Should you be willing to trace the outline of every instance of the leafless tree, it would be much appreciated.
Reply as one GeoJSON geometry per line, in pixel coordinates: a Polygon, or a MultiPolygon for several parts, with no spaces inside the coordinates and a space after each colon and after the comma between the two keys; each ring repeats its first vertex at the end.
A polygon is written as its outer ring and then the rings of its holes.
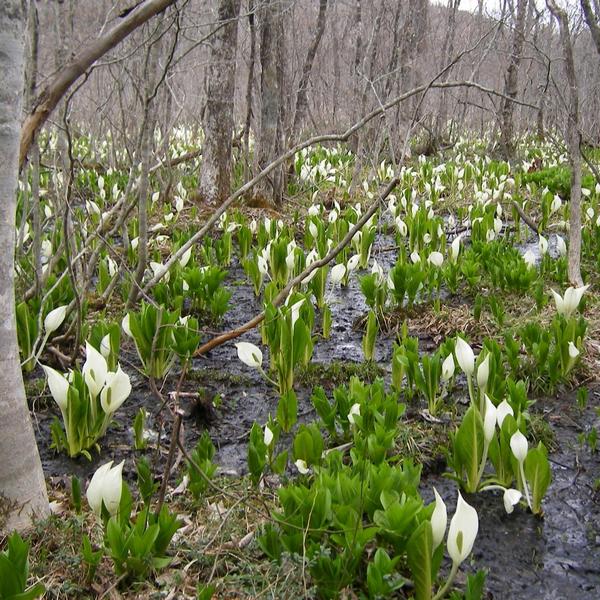
{"type": "Polygon", "coordinates": [[[206,102],[203,121],[204,138],[203,147],[203,158],[200,169],[199,193],[202,198],[211,203],[220,203],[229,196],[231,183],[232,138],[234,127],[234,98],[238,19],[240,11],[241,0],[219,0],[217,21],[219,29],[212,40],[210,60],[207,71],[206,82],[206,102]]]}

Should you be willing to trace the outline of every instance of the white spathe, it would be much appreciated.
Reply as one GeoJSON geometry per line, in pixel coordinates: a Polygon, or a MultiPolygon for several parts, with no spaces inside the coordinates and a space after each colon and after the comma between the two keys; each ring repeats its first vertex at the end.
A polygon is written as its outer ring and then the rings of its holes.
{"type": "Polygon", "coordinates": [[[513,454],[519,463],[523,463],[527,455],[528,449],[528,444],[527,440],[520,430],[517,430],[512,436],[510,440],[510,444],[511,450],[513,454]]]}
{"type": "Polygon", "coordinates": [[[108,369],[106,359],[90,343],[86,341],[86,361],[83,366],[82,373],[90,394],[95,399],[104,386],[107,377],[108,369]]]}
{"type": "Polygon", "coordinates": [[[88,486],[86,494],[87,499],[90,506],[96,515],[100,516],[103,502],[110,515],[115,515],[118,510],[122,492],[122,473],[124,461],[112,468],[113,460],[97,468],[88,486]]]}
{"type": "Polygon", "coordinates": [[[485,396],[485,406],[484,429],[484,437],[485,441],[489,444],[494,436],[497,419],[497,409],[493,404],[487,394],[485,396]]]}
{"type": "Polygon", "coordinates": [[[577,288],[569,287],[565,292],[563,297],[555,291],[551,290],[555,301],[557,312],[562,315],[568,318],[576,311],[583,295],[590,285],[585,285],[577,288]]]}
{"type": "Polygon", "coordinates": [[[262,365],[263,356],[261,350],[254,344],[247,342],[240,342],[235,344],[237,349],[238,357],[244,364],[253,368],[260,368],[262,365]]]}
{"type": "Polygon", "coordinates": [[[434,486],[435,506],[431,518],[433,545],[434,550],[443,542],[447,524],[447,511],[445,503],[434,486]]]}
{"type": "Polygon", "coordinates": [[[521,500],[522,494],[520,491],[512,488],[509,488],[504,490],[503,498],[504,506],[507,514],[511,514],[514,510],[514,506],[521,500]]]}
{"type": "Polygon", "coordinates": [[[447,549],[450,556],[455,564],[461,564],[469,555],[473,547],[478,531],[478,516],[476,511],[473,507],[466,503],[459,492],[457,506],[449,527],[447,542],[447,549]]]}
{"type": "Polygon", "coordinates": [[[510,415],[514,417],[514,412],[512,408],[509,403],[505,399],[496,407],[496,417],[499,429],[501,428],[504,420],[507,415],[510,415]]]}
{"type": "Polygon", "coordinates": [[[360,404],[358,403],[354,403],[356,404],[353,404],[349,412],[347,417],[350,424],[354,425],[355,423],[355,416],[360,416],[360,404]]]}
{"type": "Polygon", "coordinates": [[[66,316],[67,305],[64,305],[56,308],[49,312],[45,318],[44,323],[44,327],[47,335],[49,335],[60,327],[64,320],[66,316]]]}
{"type": "Polygon", "coordinates": [[[346,273],[346,266],[342,263],[334,265],[330,272],[331,281],[334,285],[338,283],[342,280],[346,273]]]}
{"type": "Polygon", "coordinates": [[[475,367],[475,359],[473,350],[467,342],[462,338],[458,336],[455,347],[455,354],[460,367],[467,376],[471,376],[473,374],[475,367]]]}
{"type": "Polygon", "coordinates": [[[106,383],[104,388],[102,389],[100,398],[102,408],[107,415],[114,413],[123,403],[129,397],[132,388],[129,376],[123,371],[119,365],[116,372],[109,372],[106,377],[106,383]]]}
{"type": "Polygon", "coordinates": [[[477,381],[479,388],[483,390],[487,387],[487,383],[489,378],[489,365],[490,355],[491,354],[487,353],[484,359],[479,365],[477,369],[477,381]]]}
{"type": "Polygon", "coordinates": [[[65,412],[68,406],[68,396],[69,384],[66,378],[60,373],[54,369],[45,365],[41,365],[48,379],[48,384],[52,396],[62,411],[65,412]]]}
{"type": "Polygon", "coordinates": [[[266,446],[268,447],[272,444],[274,437],[274,435],[272,431],[267,424],[266,426],[265,424],[264,432],[264,436],[263,440],[266,446]]]}
{"type": "Polygon", "coordinates": [[[442,380],[447,381],[451,379],[454,374],[455,368],[455,364],[453,355],[449,354],[444,360],[442,364],[442,380]]]}

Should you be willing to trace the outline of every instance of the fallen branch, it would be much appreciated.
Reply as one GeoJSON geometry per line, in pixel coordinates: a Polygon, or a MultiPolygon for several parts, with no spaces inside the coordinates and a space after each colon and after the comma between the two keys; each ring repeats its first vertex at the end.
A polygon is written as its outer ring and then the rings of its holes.
{"type": "Polygon", "coordinates": [[[512,204],[522,220],[523,220],[536,235],[540,235],[539,229],[535,222],[526,214],[521,206],[513,199],[512,204]]]}
{"type": "MultiPolygon", "coordinates": [[[[282,289],[272,301],[272,305],[276,307],[283,303],[293,288],[301,283],[315,270],[328,264],[350,243],[353,237],[367,222],[400,181],[397,176],[388,185],[377,200],[361,217],[338,244],[324,257],[314,262],[301,273],[289,281],[286,286],[282,289]]],[[[264,319],[265,315],[263,311],[244,324],[237,328],[221,334],[211,339],[196,350],[194,356],[199,356],[228,341],[236,338],[259,325],[264,319]]]]}

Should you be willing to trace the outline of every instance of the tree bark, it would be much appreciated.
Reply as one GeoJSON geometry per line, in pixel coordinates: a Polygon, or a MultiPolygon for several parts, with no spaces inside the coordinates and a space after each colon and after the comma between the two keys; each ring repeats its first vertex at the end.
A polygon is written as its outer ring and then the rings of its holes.
{"type": "Polygon", "coordinates": [[[245,179],[248,178],[250,170],[250,132],[253,112],[252,107],[252,94],[254,77],[256,50],[256,40],[255,11],[254,0],[248,0],[248,21],[250,37],[250,46],[248,70],[248,74],[246,82],[246,91],[245,95],[246,103],[246,113],[243,134],[243,144],[245,156],[244,173],[245,179]]]}
{"type": "Polygon", "coordinates": [[[306,56],[296,98],[296,105],[291,133],[291,139],[294,141],[302,126],[306,115],[308,105],[308,98],[307,91],[314,62],[325,29],[326,21],[326,13],[328,4],[328,0],[320,0],[316,27],[314,36],[306,56]]]}
{"type": "Polygon", "coordinates": [[[0,337],[2,349],[0,356],[0,492],[0,533],[28,527],[34,518],[45,518],[50,512],[43,473],[28,410],[20,366],[16,330],[14,290],[14,261],[16,194],[18,167],[19,125],[24,84],[23,70],[24,36],[27,3],[20,0],[4,0],[0,6],[0,245],[5,250],[0,255],[0,337]]]}
{"type": "Polygon", "coordinates": [[[569,226],[568,275],[570,283],[577,286],[583,285],[580,267],[581,245],[581,169],[582,159],[580,147],[581,142],[579,104],[579,94],[574,62],[572,41],[567,14],[552,0],[546,0],[546,5],[558,22],[559,26],[560,40],[562,47],[569,90],[568,121],[566,135],[572,172],[571,179],[571,188],[569,208],[570,213],[569,226]]]}
{"type": "Polygon", "coordinates": [[[600,55],[600,26],[598,20],[599,16],[595,15],[589,0],[580,0],[581,5],[584,15],[585,20],[590,30],[591,35],[597,51],[600,55]]]}
{"type": "MultiPolygon", "coordinates": [[[[283,30],[283,17],[280,6],[274,2],[263,7],[260,13],[260,37],[261,89],[261,113],[259,133],[256,146],[256,158],[257,170],[260,171],[282,152],[283,148],[282,105],[283,105],[282,72],[281,67],[284,55],[283,48],[284,39],[283,30]]],[[[284,175],[283,168],[279,167],[273,171],[268,185],[262,184],[255,189],[254,195],[256,200],[277,205],[282,202],[284,175]]]]}
{"type": "MultiPolygon", "coordinates": [[[[516,98],[518,91],[518,85],[519,69],[522,57],[524,41],[526,12],[528,0],[518,0],[517,4],[515,25],[513,35],[512,50],[509,65],[506,73],[504,93],[511,98],[516,98]]],[[[502,153],[505,159],[511,159],[514,153],[513,124],[514,104],[508,100],[503,100],[501,110],[501,139],[500,144],[502,153]]]]}
{"type": "MultiPolygon", "coordinates": [[[[461,0],[449,0],[447,7],[447,18],[446,31],[441,51],[442,59],[441,67],[449,64],[451,56],[454,54],[454,48],[456,25],[456,18],[461,0]]],[[[445,135],[448,117],[448,102],[446,89],[441,94],[439,114],[436,117],[434,129],[434,140],[436,144],[442,141],[445,135]]],[[[450,68],[441,75],[441,81],[448,81],[450,74],[450,68]]]]}
{"type": "Polygon", "coordinates": [[[222,26],[212,41],[210,61],[206,79],[206,91],[207,97],[203,121],[204,139],[200,174],[199,193],[207,202],[219,204],[229,196],[231,185],[232,138],[234,125],[233,116],[236,66],[237,34],[241,0],[219,0],[218,11],[218,23],[222,26]]]}
{"type": "Polygon", "coordinates": [[[162,12],[178,0],[149,0],[138,5],[122,19],[120,23],[103,35],[92,41],[75,57],[56,74],[40,94],[32,110],[26,117],[22,127],[21,134],[19,157],[19,167],[22,168],[27,156],[28,151],[38,130],[45,122],[62,98],[66,92],[77,79],[102,56],[116,46],[133,31],[153,17],[162,12]]]}

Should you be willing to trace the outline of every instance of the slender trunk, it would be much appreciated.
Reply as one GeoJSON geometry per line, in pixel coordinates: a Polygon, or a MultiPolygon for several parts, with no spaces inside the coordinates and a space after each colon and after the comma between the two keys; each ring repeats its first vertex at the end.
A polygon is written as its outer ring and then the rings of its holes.
{"type": "Polygon", "coordinates": [[[156,87],[158,63],[162,45],[162,37],[153,43],[148,49],[144,71],[144,79],[146,83],[144,105],[143,119],[140,127],[138,152],[135,154],[140,157],[141,169],[138,190],[138,240],[137,255],[138,263],[130,291],[127,305],[132,306],[137,300],[147,265],[148,257],[148,204],[150,159],[156,119],[156,87]]]}
{"type": "MultiPolygon", "coordinates": [[[[261,170],[282,152],[282,117],[283,91],[281,85],[282,73],[281,68],[283,60],[283,18],[280,5],[272,4],[263,7],[260,13],[261,21],[260,33],[261,37],[260,52],[261,74],[261,108],[259,134],[257,138],[256,153],[256,161],[257,171],[261,170]]],[[[264,182],[254,190],[255,201],[278,204],[282,201],[283,190],[283,168],[277,168],[272,173],[270,180],[265,186],[264,182]]]]}
{"type": "Polygon", "coordinates": [[[253,111],[252,108],[252,94],[256,56],[256,38],[255,15],[255,9],[254,0],[248,0],[248,20],[250,36],[250,49],[249,56],[248,75],[246,83],[246,112],[243,136],[243,146],[245,155],[244,178],[248,180],[251,163],[250,158],[250,134],[253,111]]]}
{"type": "Polygon", "coordinates": [[[238,21],[241,0],[220,0],[218,7],[218,23],[222,26],[212,40],[210,61],[206,78],[206,104],[204,112],[203,127],[204,131],[203,156],[200,169],[199,195],[208,202],[219,204],[229,196],[231,185],[232,139],[234,123],[233,119],[238,21]]]}
{"type": "Polygon", "coordinates": [[[594,12],[591,5],[589,0],[580,0],[581,5],[584,15],[585,20],[590,30],[591,35],[597,51],[600,55],[600,26],[598,20],[598,16],[594,12]]]}
{"type": "MultiPolygon", "coordinates": [[[[528,0],[518,0],[510,61],[506,74],[504,94],[512,99],[517,97],[518,90],[518,85],[519,69],[522,57],[524,43],[526,12],[528,0]]],[[[501,138],[500,143],[502,153],[506,159],[512,158],[514,151],[514,142],[513,137],[514,125],[513,121],[514,103],[507,98],[503,100],[501,110],[501,138]]]]}
{"type": "MultiPolygon", "coordinates": [[[[447,7],[448,16],[445,35],[441,51],[442,59],[442,68],[449,64],[450,60],[454,53],[454,46],[456,26],[456,18],[457,12],[460,6],[460,0],[449,0],[447,7]]],[[[442,90],[441,95],[439,112],[436,118],[434,129],[434,137],[436,142],[443,139],[445,133],[448,117],[448,105],[447,90],[442,90]]],[[[448,81],[450,74],[450,68],[441,77],[441,81],[448,81]]]]}
{"type": "Polygon", "coordinates": [[[300,131],[304,121],[308,107],[308,98],[307,91],[314,61],[325,29],[326,21],[326,12],[328,4],[328,0],[320,0],[316,27],[313,39],[309,48],[306,56],[296,98],[296,105],[291,133],[291,140],[295,140],[297,135],[300,131]]]}
{"type": "Polygon", "coordinates": [[[0,357],[0,457],[0,533],[28,527],[34,518],[44,518],[50,513],[44,478],[26,400],[19,359],[16,330],[14,288],[14,262],[16,194],[18,168],[19,126],[24,79],[23,73],[24,34],[26,19],[26,3],[21,0],[4,0],[0,5],[0,104],[0,214],[0,246],[6,250],[0,254],[0,337],[2,348],[0,357]]]}
{"type": "Polygon", "coordinates": [[[567,14],[555,4],[554,0],[546,0],[546,4],[559,24],[560,41],[562,47],[569,90],[568,121],[566,135],[572,172],[571,181],[569,233],[568,264],[568,275],[570,283],[577,286],[582,285],[582,280],[580,266],[581,244],[581,171],[582,158],[580,147],[581,142],[579,104],[579,94],[576,76],[571,36],[567,14]]]}

